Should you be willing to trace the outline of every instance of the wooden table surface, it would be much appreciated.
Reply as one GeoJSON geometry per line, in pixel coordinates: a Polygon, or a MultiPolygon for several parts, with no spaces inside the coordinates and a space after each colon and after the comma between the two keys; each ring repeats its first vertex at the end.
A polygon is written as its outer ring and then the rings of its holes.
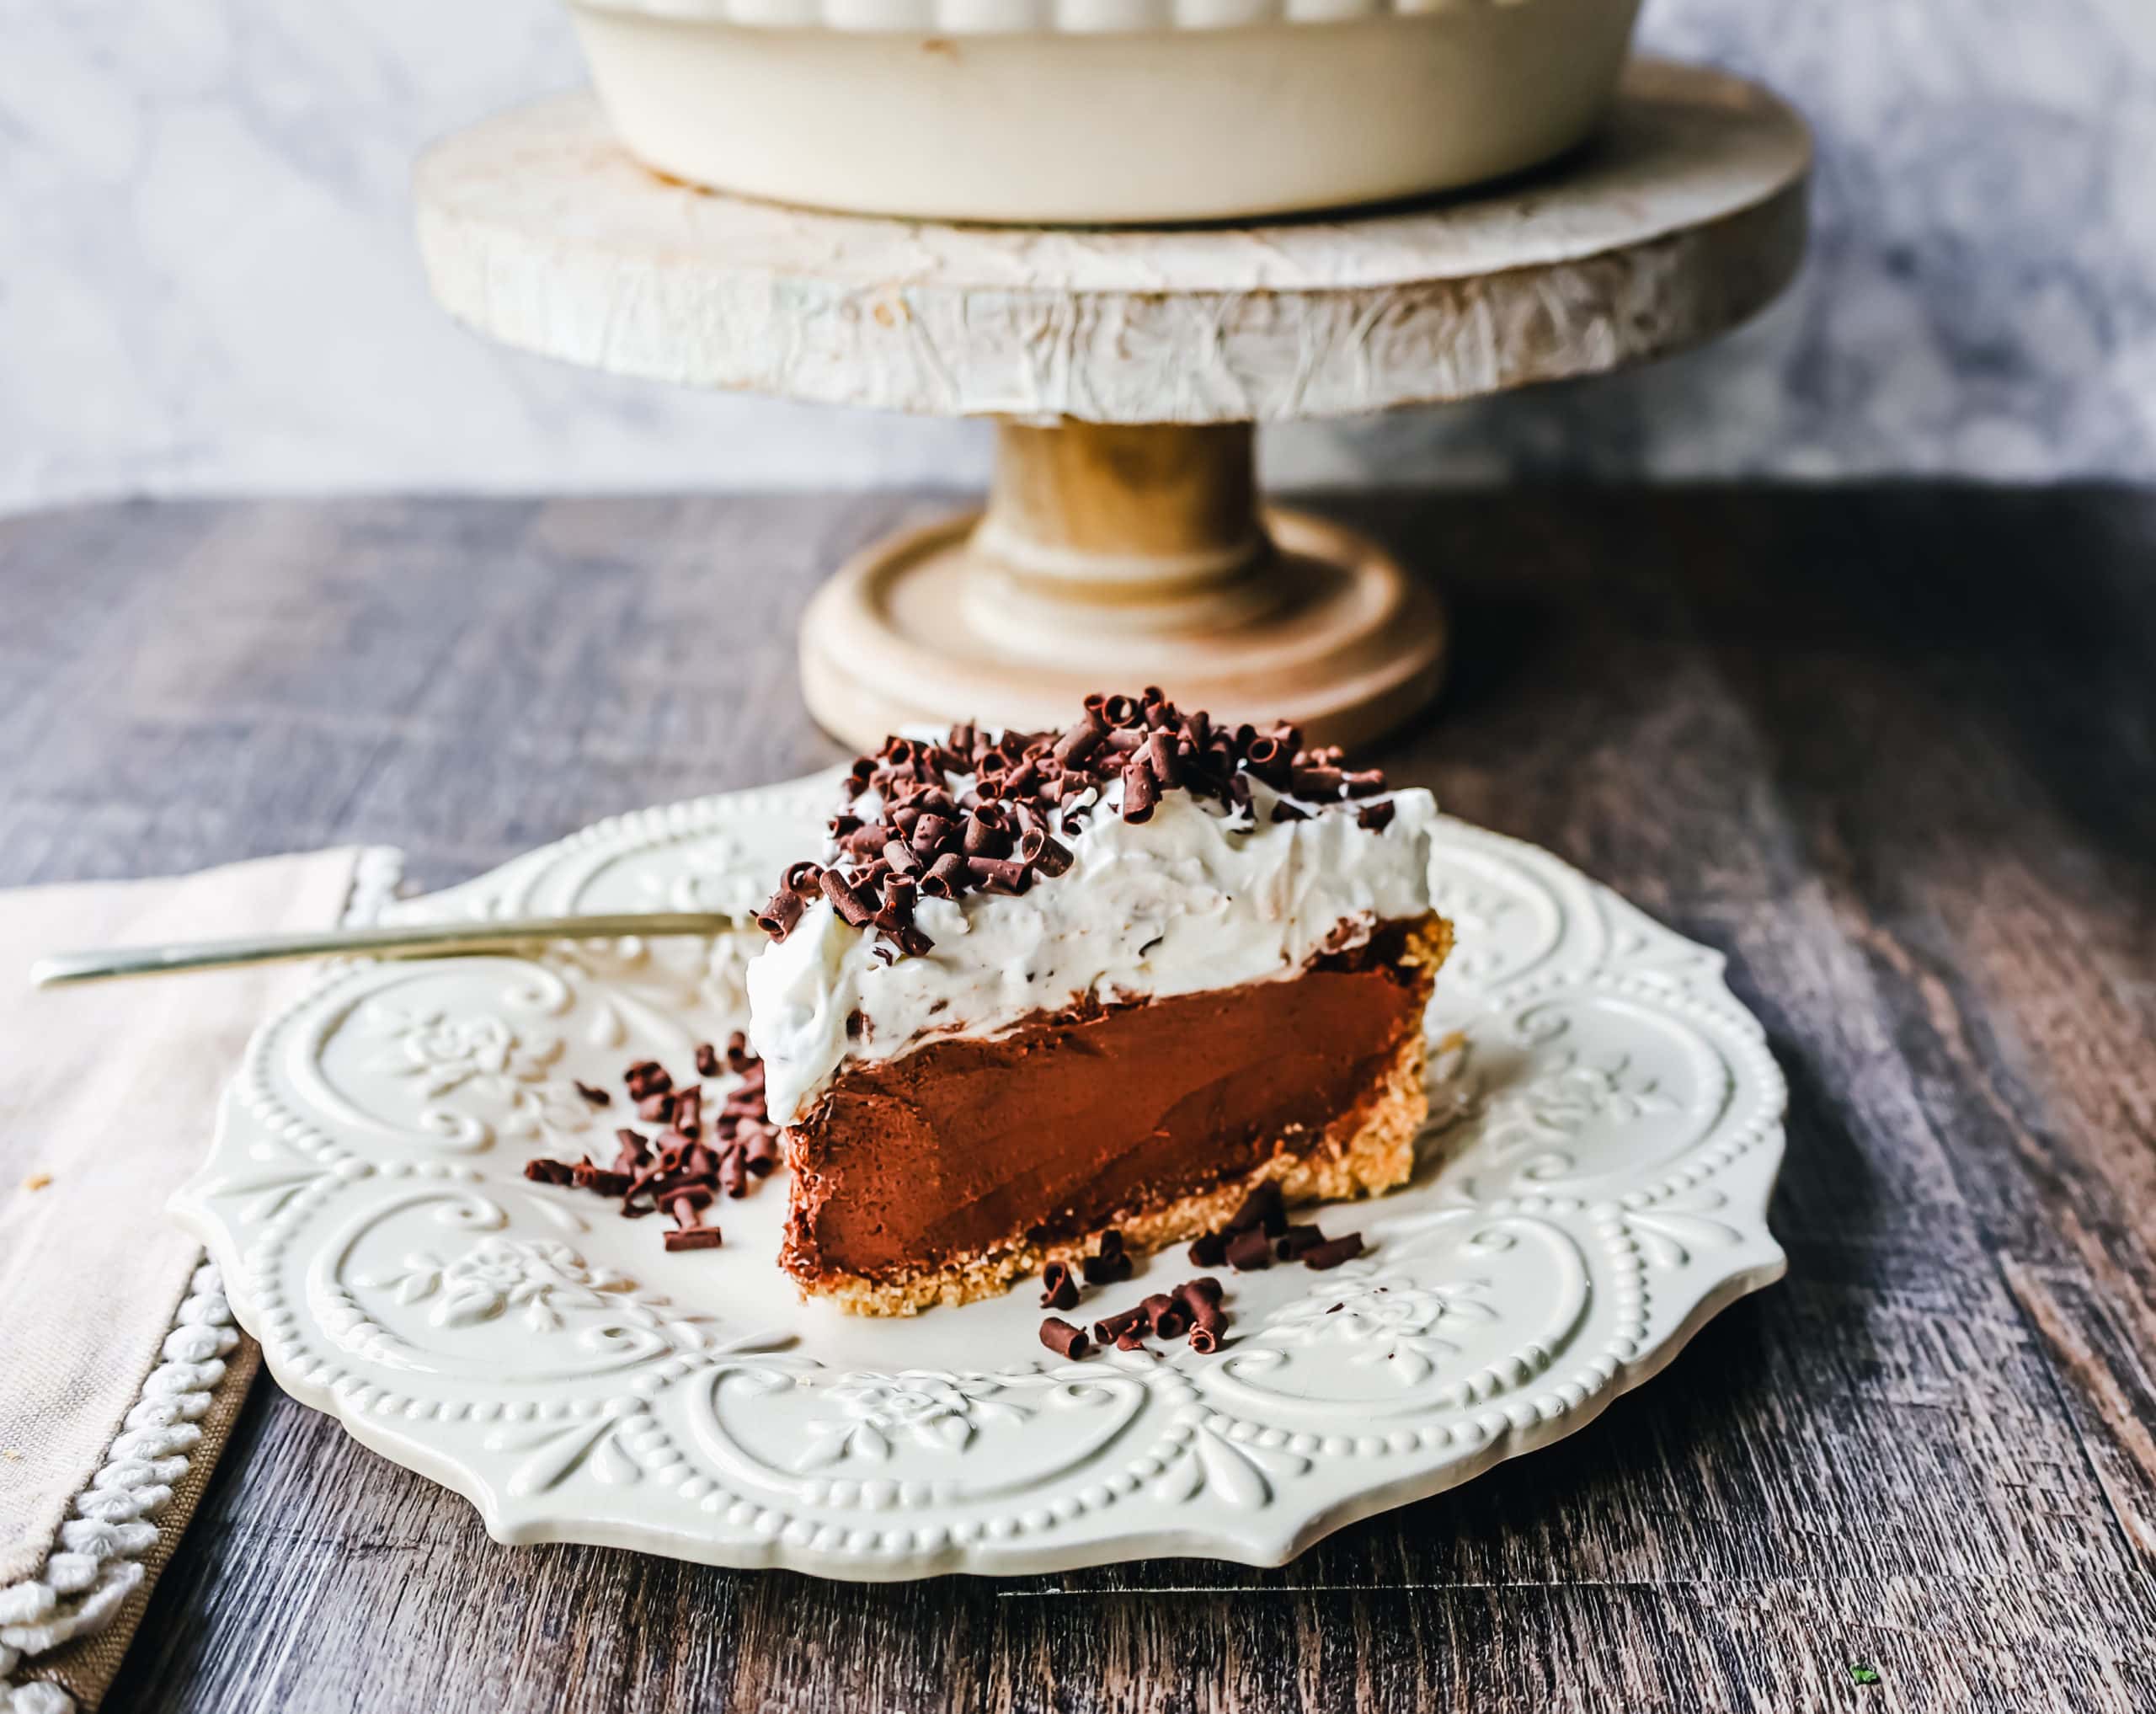
{"type": "MultiPolygon", "coordinates": [[[[462,1501],[382,1460],[262,1381],[108,1706],[163,1710],[1157,1709],[2150,1708],[2156,1696],[2156,495],[1913,488],[1849,491],[1542,492],[1327,501],[1438,574],[1454,601],[1459,667],[1435,719],[1379,758],[1465,816],[1547,846],[1730,959],[1793,1085],[1788,1162],[1772,1213],[1790,1276],[1710,1325],[1668,1373],[1574,1438],[1428,1503],[1347,1530],[1279,1572],[1171,1561],[1024,1579],[864,1587],[704,1569],[606,1550],[496,1547],[462,1501]]],[[[0,522],[0,881],[137,874],[339,841],[401,844],[419,880],[446,883],[611,811],[799,772],[835,757],[799,709],[792,625],[818,574],[862,541],[939,503],[887,497],[117,505],[0,522]]]]}

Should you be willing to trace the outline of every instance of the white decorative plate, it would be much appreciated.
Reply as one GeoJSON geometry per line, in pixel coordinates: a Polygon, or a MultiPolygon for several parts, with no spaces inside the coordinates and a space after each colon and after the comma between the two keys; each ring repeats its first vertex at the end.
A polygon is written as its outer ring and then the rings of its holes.
{"type": "MultiPolygon", "coordinates": [[[[691,1046],[738,1026],[738,963],[755,942],[563,945],[538,957],[344,964],[259,1032],[227,1097],[211,1160],[174,1204],[221,1265],[235,1310],[283,1386],[376,1450],[469,1497],[502,1540],[587,1540],[703,1561],[863,1579],[1042,1572],[1124,1558],[1186,1554],[1278,1564],[1344,1523],[1437,1492],[1575,1430],[1667,1364],[1708,1316],[1785,1269],[1764,1214],[1783,1146],[1784,1083],[1758,1028],[1723,985],[1721,962],[1543,852],[1460,824],[1443,824],[1433,860],[1439,905],[1460,931],[1432,1012],[1440,1119],[1415,1184],[1378,1202],[1325,1209],[1328,1230],[1360,1229],[1371,1252],[1331,1273],[1290,1266],[1226,1279],[1235,1337],[1216,1356],[1110,1353],[1063,1363],[1038,1345],[1037,1291],[905,1321],[862,1321],[800,1302],[773,1263],[786,1197],[782,1177],[718,1209],[724,1248],[667,1255],[655,1221],[623,1221],[598,1197],[524,1180],[531,1153],[608,1153],[621,1108],[594,1114],[571,1080],[613,1085],[627,1061],[651,1055],[685,1068],[691,1046]]],[[[831,776],[619,818],[403,910],[427,916],[743,905],[761,895],[784,859],[813,848],[836,786],[831,776]]],[[[1193,1273],[1179,1250],[1142,1263],[1134,1282],[1088,1295],[1089,1317],[1193,1273]]]]}

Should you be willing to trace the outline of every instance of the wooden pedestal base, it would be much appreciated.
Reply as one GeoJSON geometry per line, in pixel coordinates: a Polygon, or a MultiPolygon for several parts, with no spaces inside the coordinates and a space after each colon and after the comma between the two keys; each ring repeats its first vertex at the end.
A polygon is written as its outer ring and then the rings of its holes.
{"type": "Polygon", "coordinates": [[[868,750],[900,726],[971,720],[1032,729],[1065,724],[1085,693],[1161,685],[1175,702],[1229,719],[1291,718],[1316,742],[1356,743],[1401,724],[1427,704],[1442,678],[1446,633],[1436,600],[1380,547],[1356,532],[1304,514],[1256,505],[1251,425],[1001,424],[988,508],[876,543],[841,569],[811,603],[802,629],[801,662],[806,700],[819,724],[847,743],[868,750]]]}
{"type": "Polygon", "coordinates": [[[1154,682],[1220,716],[1294,716],[1320,740],[1355,740],[1400,724],[1427,703],[1441,675],[1444,631],[1433,599],[1379,547],[1344,529],[1254,504],[1251,424],[1364,414],[1612,370],[1700,343],[1758,310],[1789,280],[1804,249],[1810,141],[1801,119],[1765,90],[1716,72],[1643,61],[1630,66],[1597,140],[1540,173],[1431,202],[1348,211],[1321,221],[1097,230],[991,227],[824,213],[696,190],[647,171],[619,145],[588,98],[562,98],[488,120],[435,148],[417,177],[420,238],[433,289],[453,313],[509,344],[620,373],[890,410],[1006,418],[987,513],[880,544],[846,568],[811,606],[801,646],[807,699],[825,727],[864,746],[899,724],[974,717],[1033,726],[1065,721],[1084,691],[1154,682]]]}

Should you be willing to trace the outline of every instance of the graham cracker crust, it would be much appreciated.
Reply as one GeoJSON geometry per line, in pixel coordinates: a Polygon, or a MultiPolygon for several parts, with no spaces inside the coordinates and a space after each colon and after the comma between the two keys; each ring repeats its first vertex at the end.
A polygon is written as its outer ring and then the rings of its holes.
{"type": "MultiPolygon", "coordinates": [[[[1412,1177],[1416,1139],[1428,1119],[1427,1039],[1420,1028],[1412,1031],[1374,1085],[1355,1107],[1332,1124],[1313,1146],[1299,1135],[1274,1139],[1271,1156],[1248,1174],[1166,1204],[1129,1213],[1088,1234],[1044,1245],[1023,1239],[896,1280],[832,1273],[803,1288],[803,1296],[827,1299],[851,1314],[908,1316],[937,1306],[954,1306],[1002,1294],[1018,1279],[1037,1273],[1050,1260],[1077,1261],[1097,1250],[1102,1231],[1115,1229],[1130,1254],[1149,1253],[1221,1229],[1257,1185],[1275,1179],[1289,1204],[1348,1199],[1397,1188],[1412,1177]]],[[[1453,945],[1452,925],[1433,912],[1412,934],[1400,962],[1425,969],[1431,980],[1453,945]]]]}

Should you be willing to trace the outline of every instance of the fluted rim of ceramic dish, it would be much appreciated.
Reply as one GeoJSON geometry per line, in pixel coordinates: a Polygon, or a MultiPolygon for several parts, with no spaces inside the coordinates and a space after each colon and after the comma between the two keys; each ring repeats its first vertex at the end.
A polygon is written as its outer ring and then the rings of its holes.
{"type": "Polygon", "coordinates": [[[1380,22],[1428,25],[1451,23],[1465,29],[1560,8],[1621,11],[1637,0],[569,0],[575,10],[747,29],[795,29],[915,38],[957,36],[1097,36],[1152,33],[1203,34],[1253,28],[1310,27],[1380,22]]]}

